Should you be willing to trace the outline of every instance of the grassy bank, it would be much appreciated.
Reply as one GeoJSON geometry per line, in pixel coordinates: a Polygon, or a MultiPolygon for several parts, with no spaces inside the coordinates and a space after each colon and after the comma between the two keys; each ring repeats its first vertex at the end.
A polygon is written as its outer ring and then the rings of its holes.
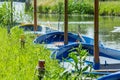
{"type": "Polygon", "coordinates": [[[21,49],[20,40],[21,33],[23,36],[23,30],[21,30],[17,28],[15,28],[11,30],[11,34],[7,34],[7,30],[5,28],[1,28],[0,26],[0,45],[1,43],[0,52],[0,79],[3,80],[40,80],[42,79],[38,79],[38,72],[36,68],[39,60],[45,60],[45,69],[44,80],[80,80],[85,79],[88,77],[90,77],[92,79],[96,78],[96,75],[86,74],[82,73],[84,72],[92,69],[91,65],[90,65],[83,67],[82,66],[84,65],[84,61],[86,58],[88,54],[89,53],[85,50],[82,50],[82,49],[81,45],[79,48],[75,48],[73,49],[77,51],[76,52],[70,53],[69,56],[70,57],[72,58],[75,63],[76,64],[71,63],[71,64],[75,70],[74,73],[70,71],[64,71],[64,69],[60,67],[57,60],[54,59],[54,60],[50,58],[50,51],[47,49],[43,47],[45,46],[38,44],[40,45],[33,44],[33,38],[29,37],[32,35],[25,35],[25,47],[21,49]]]}
{"type": "Polygon", "coordinates": [[[21,48],[20,43],[20,35],[23,34],[23,31],[16,28],[13,30],[12,31],[11,35],[9,35],[7,34],[7,30],[4,28],[2,28],[0,27],[0,58],[0,79],[3,80],[37,80],[37,76],[35,72],[37,64],[38,64],[38,60],[45,60],[45,70],[46,68],[45,80],[57,80],[57,79],[59,75],[63,70],[59,65],[57,61],[55,60],[50,59],[50,51],[46,49],[41,45],[37,45],[33,44],[32,39],[28,36],[26,36],[26,41],[25,48],[23,49],[21,48]]]}
{"type": "MultiPolygon", "coordinates": [[[[69,7],[68,13],[71,14],[89,14],[91,15],[92,14],[93,16],[94,12],[94,4],[93,0],[79,0],[78,2],[74,2],[74,0],[69,0],[69,2],[68,9],[69,7]]],[[[59,0],[55,1],[57,0],[40,0],[40,1],[38,0],[38,5],[37,3],[38,7],[38,12],[43,13],[64,13],[64,1],[59,0]]],[[[99,14],[102,15],[111,15],[120,16],[120,2],[118,1],[100,1],[99,4],[99,14]]]]}

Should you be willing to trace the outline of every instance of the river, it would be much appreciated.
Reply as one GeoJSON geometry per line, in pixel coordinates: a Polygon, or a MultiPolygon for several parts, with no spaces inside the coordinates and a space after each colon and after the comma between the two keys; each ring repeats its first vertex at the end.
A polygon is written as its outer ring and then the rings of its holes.
{"type": "MultiPolygon", "coordinates": [[[[99,40],[107,47],[120,50],[120,17],[116,16],[99,16],[99,40]],[[118,30],[115,30],[116,29],[118,30]]],[[[94,36],[94,16],[90,16],[74,15],[69,15],[69,23],[68,28],[69,26],[69,32],[73,32],[75,33],[80,32],[82,34],[93,38],[94,36]]],[[[62,14],[60,18],[59,16],[61,15],[57,14],[42,14],[38,13],[38,24],[50,25],[59,29],[64,30],[64,26],[63,21],[64,21],[64,17],[62,14]],[[60,20],[58,19],[61,18],[60,20]]],[[[30,23],[32,22],[33,24],[33,18],[32,20],[33,15],[26,15],[24,12],[24,7],[25,9],[24,3],[19,2],[15,2],[17,3],[14,3],[15,9],[16,12],[17,10],[17,13],[21,13],[16,15],[14,15],[14,19],[19,22],[26,22],[30,23]],[[22,16],[21,14],[22,13],[22,16]]],[[[0,6],[1,4],[3,2],[0,2],[0,6]]]]}
{"type": "MultiPolygon", "coordinates": [[[[104,46],[115,49],[119,49],[120,51],[120,17],[116,16],[99,16],[99,39],[104,45],[104,46]],[[115,29],[119,29],[117,30],[115,32],[115,29]]],[[[89,16],[73,15],[69,15],[69,23],[68,28],[69,26],[69,32],[73,32],[75,33],[80,32],[82,34],[93,38],[94,36],[94,16],[89,16]]],[[[46,22],[47,25],[48,23],[55,27],[58,27],[58,23],[59,22],[61,28],[62,26],[62,30],[64,30],[64,26],[63,22],[64,20],[64,16],[61,17],[61,21],[58,21],[58,20],[59,18],[58,16],[60,15],[48,15],[48,14],[46,15],[38,14],[39,18],[38,19],[38,23],[40,24],[44,24],[46,22]]]]}

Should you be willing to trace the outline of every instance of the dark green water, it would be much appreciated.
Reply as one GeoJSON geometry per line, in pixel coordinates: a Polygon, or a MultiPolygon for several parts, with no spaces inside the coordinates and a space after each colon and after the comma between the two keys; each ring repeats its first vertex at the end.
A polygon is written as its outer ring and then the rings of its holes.
{"type": "MultiPolygon", "coordinates": [[[[116,26],[120,28],[120,17],[116,16],[111,16],[113,17],[109,16],[105,17],[100,16],[99,19],[99,40],[102,41],[105,46],[110,48],[119,49],[120,51],[120,30],[119,28],[119,32],[110,32],[112,31],[116,28],[113,27],[117,27],[116,26]]],[[[80,32],[82,34],[93,38],[94,36],[94,26],[93,21],[94,23],[94,17],[92,16],[87,16],[73,15],[69,15],[69,23],[68,28],[69,26],[69,32],[73,32],[75,33],[80,32]]],[[[59,19],[58,15],[44,15],[38,14],[39,18],[38,19],[38,23],[41,24],[51,24],[51,26],[59,28],[58,27],[58,19],[59,19]]],[[[60,21],[59,20],[60,24],[60,28],[61,26],[63,31],[64,30],[64,26],[63,21],[64,21],[64,17],[62,14],[60,21]]]]}

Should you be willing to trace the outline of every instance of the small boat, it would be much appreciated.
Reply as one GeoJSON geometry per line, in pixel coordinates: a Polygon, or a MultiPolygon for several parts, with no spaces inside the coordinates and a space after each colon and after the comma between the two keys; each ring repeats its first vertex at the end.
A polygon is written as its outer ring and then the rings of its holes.
{"type": "MultiPolygon", "coordinates": [[[[62,47],[54,51],[53,51],[52,55],[56,55],[56,58],[60,60],[64,59],[62,58],[67,58],[69,53],[73,51],[71,51],[72,48],[76,48],[81,44],[82,45],[82,49],[86,49],[91,55],[93,55],[94,49],[94,48],[93,44],[83,43],[74,42],[74,43],[69,44],[62,47]]],[[[101,56],[110,58],[120,60],[120,51],[118,50],[107,48],[103,46],[99,46],[99,55],[101,56]]]]}
{"type": "Polygon", "coordinates": [[[34,24],[22,24],[19,26],[18,27],[24,30],[26,34],[30,34],[28,33],[33,34],[41,34],[42,35],[50,32],[57,31],[55,30],[50,28],[50,27],[43,25],[37,25],[37,31],[34,31],[34,24]]]}
{"type": "Polygon", "coordinates": [[[108,75],[103,76],[97,79],[98,80],[120,80],[120,71],[114,73],[112,73],[108,75]]]}
{"type": "MultiPolygon", "coordinates": [[[[71,33],[68,33],[68,45],[64,45],[64,32],[53,32],[37,37],[34,41],[34,43],[38,43],[40,44],[44,43],[47,47],[48,48],[52,50],[54,50],[52,54],[53,55],[51,56],[56,55],[56,58],[60,60],[64,59],[62,58],[67,58],[69,53],[71,52],[69,51],[73,48],[77,47],[81,44],[83,49],[85,49],[92,55],[93,55],[94,49],[94,39],[91,38],[83,35],[71,33]]],[[[113,58],[111,59],[116,59],[120,60],[120,51],[118,50],[108,48],[104,47],[104,46],[100,41],[99,44],[99,55],[104,57],[113,58]]]]}
{"type": "MultiPolygon", "coordinates": [[[[58,42],[59,43],[63,43],[64,42],[64,32],[60,31],[54,31],[56,32],[51,32],[41,36],[37,37],[34,41],[34,43],[36,43],[43,44],[41,43],[48,44],[54,44],[58,42]]],[[[91,44],[93,44],[94,40],[92,38],[82,35],[79,33],[80,34],[70,33],[69,31],[68,36],[68,44],[75,42],[81,42],[91,44]]],[[[100,41],[100,46],[104,46],[103,45],[100,41]]],[[[64,45],[65,44],[63,44],[63,45],[64,45]]]]}

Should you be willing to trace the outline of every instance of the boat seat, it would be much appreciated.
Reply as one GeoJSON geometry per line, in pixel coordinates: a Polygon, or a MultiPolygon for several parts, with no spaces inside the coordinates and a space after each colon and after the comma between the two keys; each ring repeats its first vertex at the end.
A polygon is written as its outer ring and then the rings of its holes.
{"type": "Polygon", "coordinates": [[[60,47],[64,45],[64,42],[54,42],[54,45],[58,47],[60,47]]]}

